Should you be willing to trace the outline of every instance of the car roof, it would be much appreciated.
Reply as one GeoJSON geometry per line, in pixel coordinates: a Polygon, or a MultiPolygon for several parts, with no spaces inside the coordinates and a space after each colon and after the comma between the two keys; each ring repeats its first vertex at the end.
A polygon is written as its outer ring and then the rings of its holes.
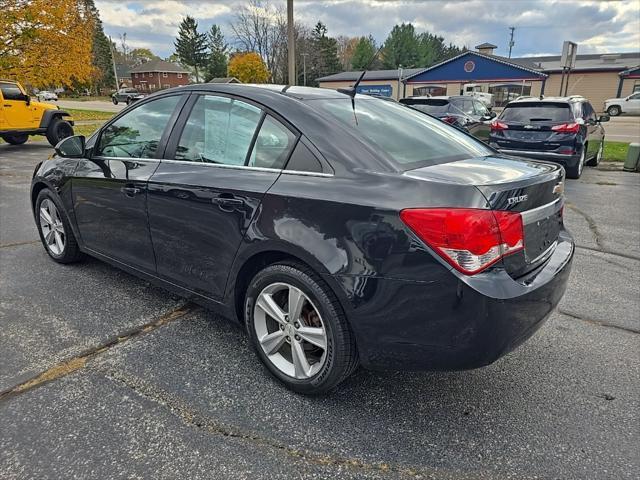
{"type": "MultiPolygon", "coordinates": [[[[334,89],[310,87],[272,84],[205,84],[194,84],[181,87],[181,91],[187,91],[196,90],[200,91],[225,92],[249,96],[261,92],[276,97],[280,97],[284,96],[301,100],[308,100],[326,98],[345,98],[345,94],[341,93],[334,89]]],[[[366,98],[372,96],[359,94],[358,97],[366,98]]]]}
{"type": "Polygon", "coordinates": [[[551,96],[547,97],[543,96],[536,97],[532,96],[522,96],[508,103],[512,104],[525,102],[528,103],[567,103],[567,104],[571,103],[584,102],[588,101],[585,97],[578,95],[573,95],[571,96],[551,96]]]}

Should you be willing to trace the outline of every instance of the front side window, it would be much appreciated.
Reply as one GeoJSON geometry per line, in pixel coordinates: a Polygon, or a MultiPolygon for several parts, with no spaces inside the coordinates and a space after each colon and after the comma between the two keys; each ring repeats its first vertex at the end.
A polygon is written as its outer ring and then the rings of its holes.
{"type": "Polygon", "coordinates": [[[162,98],[143,104],[119,118],[102,131],[96,155],[104,157],[135,158],[150,158],[154,157],[162,135],[173,112],[181,96],[175,95],[162,98]]]}
{"type": "Polygon", "coordinates": [[[637,93],[632,95],[629,97],[629,100],[640,100],[640,93],[637,93]]]}
{"type": "Polygon", "coordinates": [[[183,131],[175,155],[176,160],[184,160],[219,164],[236,165],[245,165],[254,135],[262,115],[262,111],[254,106],[231,98],[207,95],[199,97],[191,112],[183,131]]]}
{"type": "Polygon", "coordinates": [[[5,100],[24,100],[24,95],[20,89],[16,84],[10,83],[0,83],[0,89],[5,100]]]}
{"type": "Polygon", "coordinates": [[[487,108],[482,102],[476,101],[474,99],[473,103],[475,110],[476,115],[481,116],[485,116],[489,114],[489,112],[487,108]]]}
{"type": "Polygon", "coordinates": [[[355,100],[355,113],[352,108],[351,101],[346,95],[344,99],[320,99],[308,102],[340,123],[341,127],[349,130],[392,160],[403,170],[424,166],[440,164],[475,157],[491,155],[493,151],[484,144],[455,128],[429,116],[396,103],[358,96],[355,100]]]}

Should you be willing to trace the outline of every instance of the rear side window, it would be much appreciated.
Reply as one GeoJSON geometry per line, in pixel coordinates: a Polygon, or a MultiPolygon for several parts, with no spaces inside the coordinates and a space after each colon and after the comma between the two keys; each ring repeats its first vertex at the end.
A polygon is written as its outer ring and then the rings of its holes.
{"type": "Polygon", "coordinates": [[[493,151],[479,141],[455,128],[429,116],[405,107],[395,102],[386,102],[359,96],[355,100],[355,112],[352,108],[351,99],[346,98],[323,99],[313,100],[313,107],[337,121],[340,127],[351,132],[392,161],[402,170],[438,164],[475,157],[491,155],[493,151]]]}
{"type": "Polygon", "coordinates": [[[17,85],[10,83],[0,83],[0,89],[5,100],[23,100],[24,98],[23,93],[17,85]]]}
{"type": "Polygon", "coordinates": [[[190,114],[181,136],[175,155],[176,160],[182,160],[231,165],[245,165],[255,132],[261,119],[262,111],[253,105],[230,98],[210,95],[202,95],[198,99],[190,114]]]}
{"type": "Polygon", "coordinates": [[[97,152],[98,156],[114,158],[154,158],[163,133],[180,97],[175,95],[158,99],[141,105],[121,117],[102,131],[97,152]]]}
{"type": "Polygon", "coordinates": [[[290,158],[286,168],[293,171],[322,173],[323,171],[322,164],[311,151],[302,141],[299,140],[290,158]]]}
{"type": "Polygon", "coordinates": [[[260,131],[256,139],[248,165],[256,167],[282,169],[284,166],[296,140],[296,136],[287,128],[268,114],[261,125],[260,131]]]}
{"type": "Polygon", "coordinates": [[[515,104],[507,105],[500,116],[500,119],[509,122],[519,123],[542,122],[572,122],[573,116],[570,108],[567,103],[547,103],[537,102],[531,103],[519,102],[515,104]]]}

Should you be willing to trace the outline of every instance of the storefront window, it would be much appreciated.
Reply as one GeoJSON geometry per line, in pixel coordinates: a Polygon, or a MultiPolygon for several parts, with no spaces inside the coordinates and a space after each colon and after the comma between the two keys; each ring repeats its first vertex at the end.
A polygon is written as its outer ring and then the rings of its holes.
{"type": "Polygon", "coordinates": [[[429,86],[414,87],[413,92],[413,96],[424,96],[428,95],[433,96],[442,96],[446,95],[446,86],[438,85],[427,85],[429,86]]]}
{"type": "Polygon", "coordinates": [[[493,94],[493,106],[501,107],[521,96],[527,96],[531,94],[531,84],[515,83],[511,84],[494,84],[489,86],[489,93],[493,94]]]}

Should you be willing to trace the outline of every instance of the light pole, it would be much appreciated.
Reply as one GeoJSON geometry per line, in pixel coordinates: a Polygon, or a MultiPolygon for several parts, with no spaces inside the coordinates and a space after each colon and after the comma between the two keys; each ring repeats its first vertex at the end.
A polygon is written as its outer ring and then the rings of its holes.
{"type": "Polygon", "coordinates": [[[289,85],[296,85],[295,59],[295,44],[294,27],[293,4],[293,0],[287,0],[287,25],[288,39],[287,43],[288,49],[288,81],[289,85]]]}
{"type": "Polygon", "coordinates": [[[306,86],[306,56],[310,55],[307,53],[302,53],[301,55],[303,59],[303,85],[306,86]]]}

